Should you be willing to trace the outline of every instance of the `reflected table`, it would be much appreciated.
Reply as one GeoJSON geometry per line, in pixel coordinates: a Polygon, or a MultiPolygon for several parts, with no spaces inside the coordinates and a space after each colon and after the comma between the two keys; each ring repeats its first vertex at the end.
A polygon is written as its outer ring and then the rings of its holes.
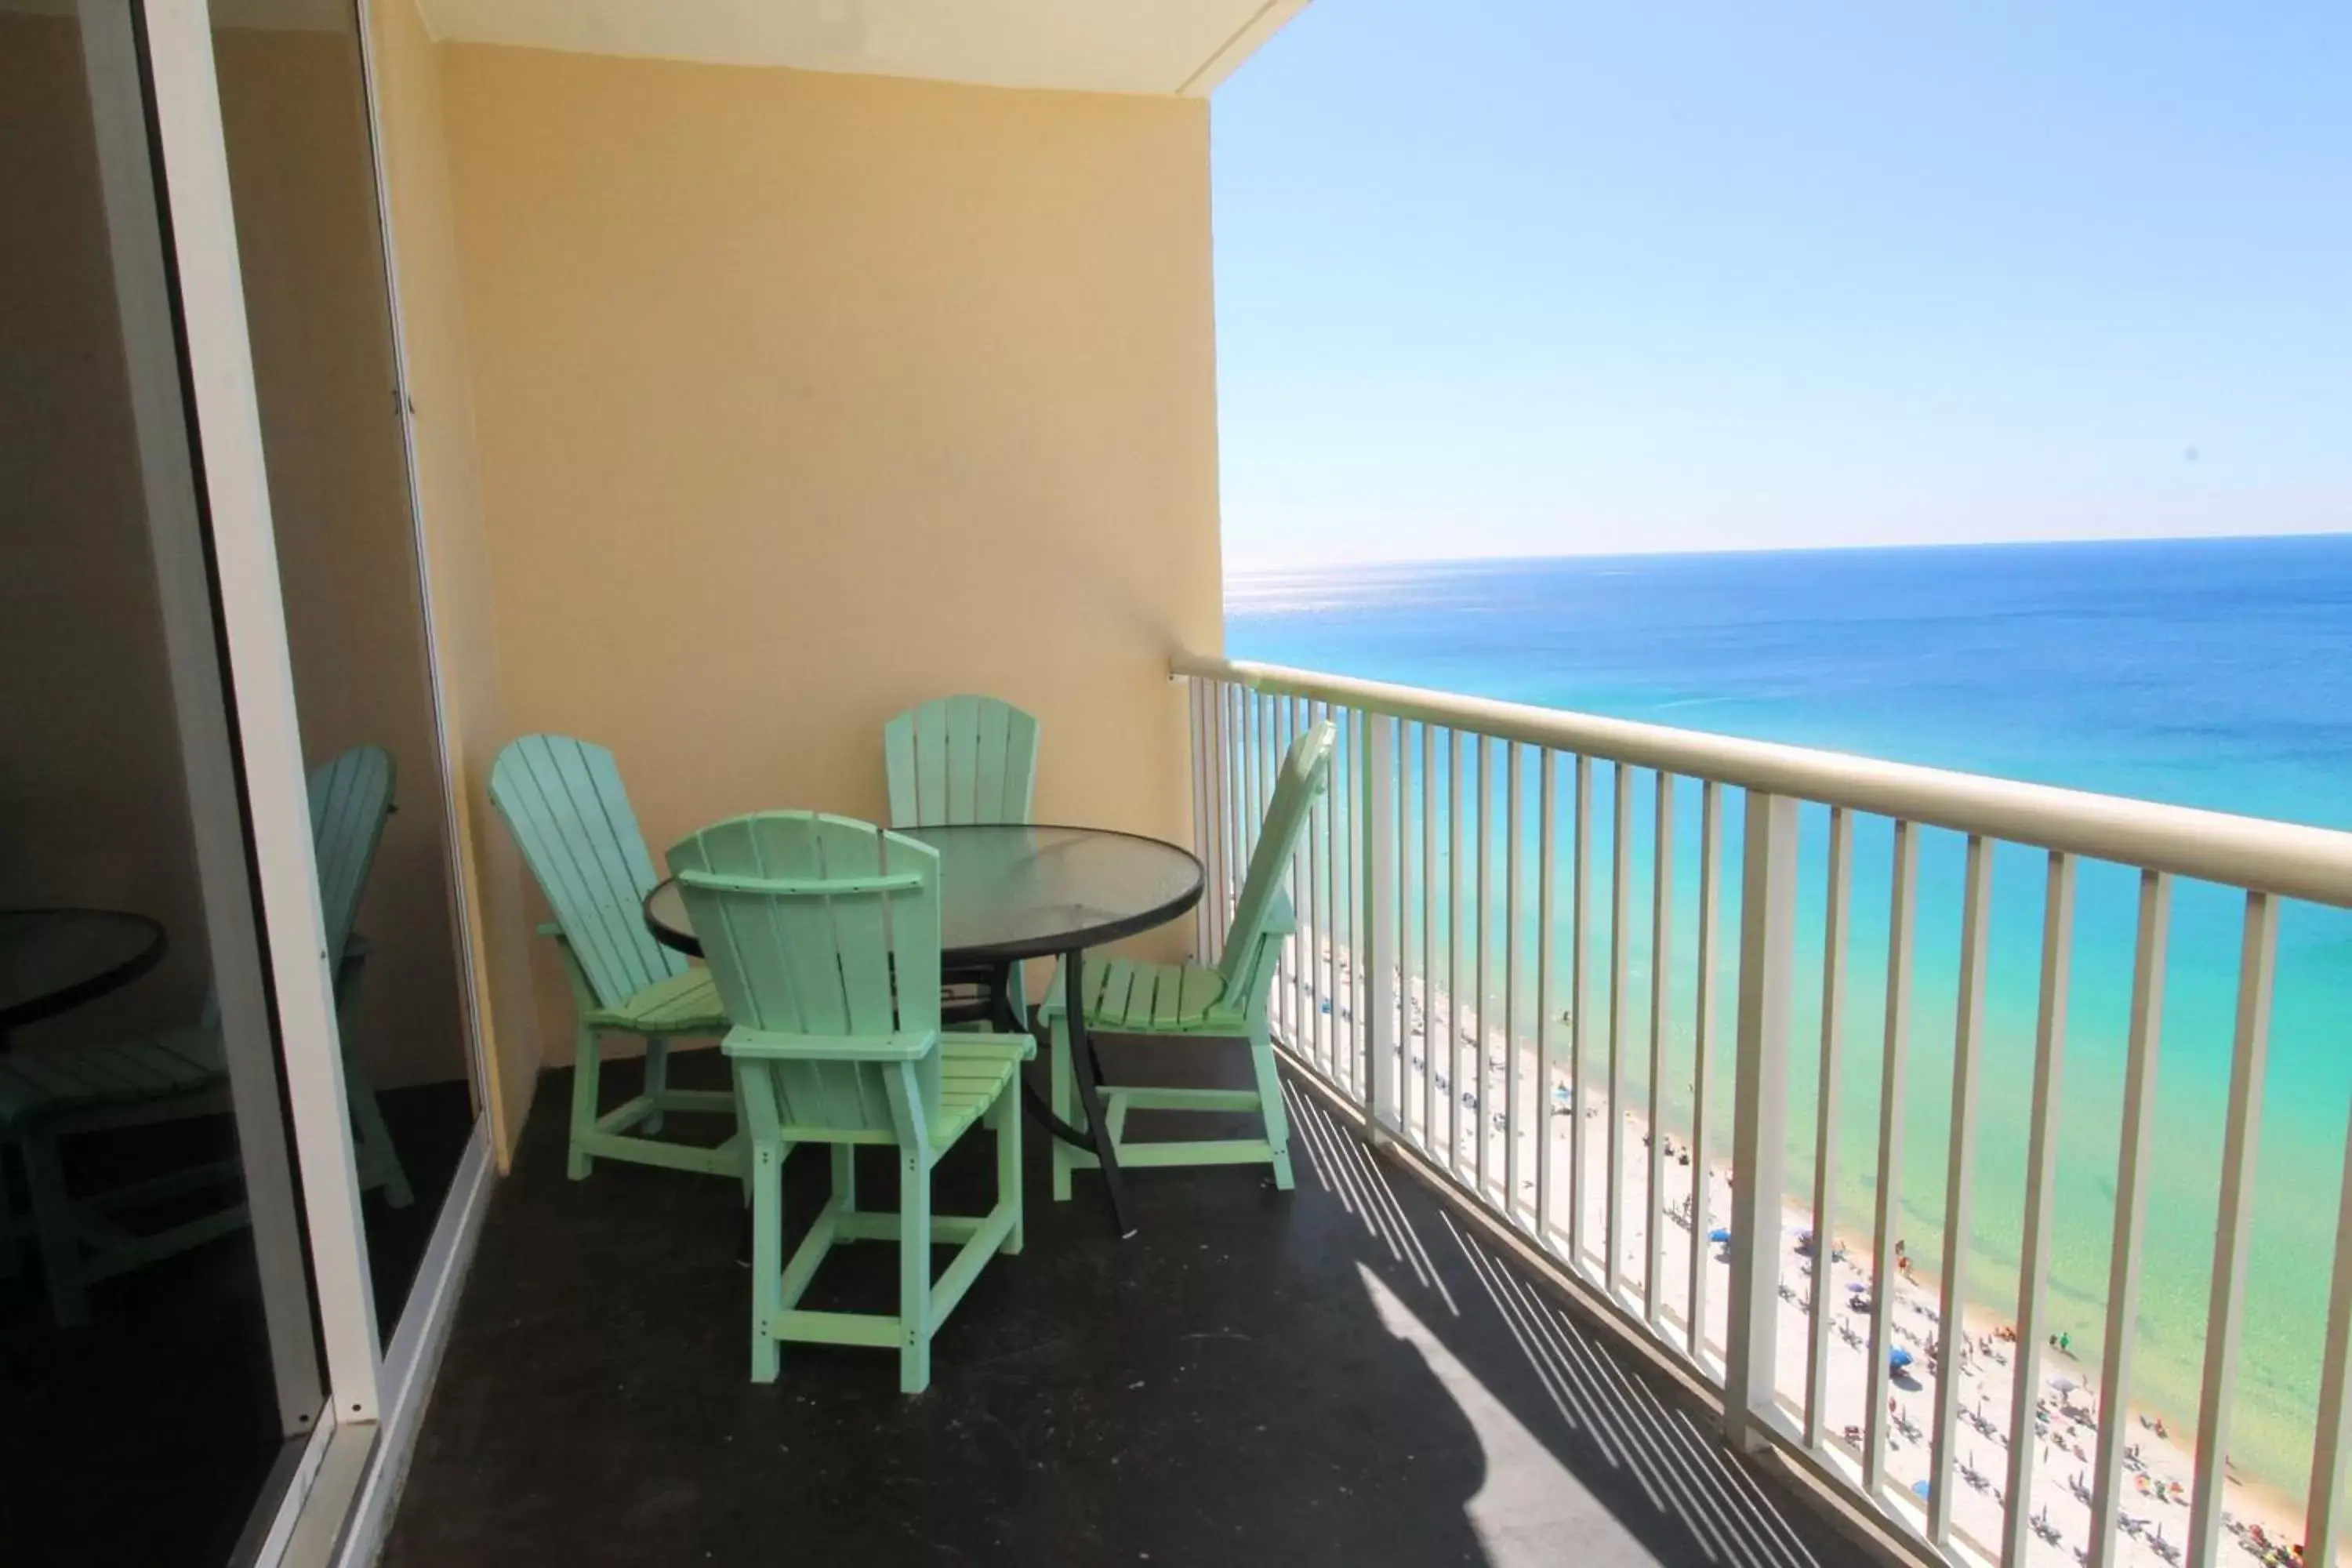
{"type": "MultiPolygon", "coordinates": [[[[1061,961],[1072,1072],[1087,1123],[1083,1132],[1049,1111],[1026,1079],[1023,1090],[1030,1110],[1057,1136],[1093,1152],[1099,1162],[1118,1235],[1130,1236],[1121,1173],[1100,1100],[1101,1069],[1080,1001],[1084,950],[1163,924],[1191,910],[1202,895],[1205,877],[1200,861],[1187,850],[1157,839],[1105,829],[1045,825],[961,825],[895,829],[939,851],[943,971],[989,971],[1001,1029],[1013,1026],[1003,1003],[1013,965],[1032,958],[1055,957],[1061,961]]],[[[682,897],[674,879],[662,880],[647,896],[643,908],[648,930],[663,945],[699,957],[701,950],[682,897]]]]}
{"type": "Polygon", "coordinates": [[[62,1013],[130,984],[154,968],[166,948],[164,927],[149,917],[126,911],[63,908],[0,910],[0,1051],[6,1051],[13,1029],[62,1013]]]}

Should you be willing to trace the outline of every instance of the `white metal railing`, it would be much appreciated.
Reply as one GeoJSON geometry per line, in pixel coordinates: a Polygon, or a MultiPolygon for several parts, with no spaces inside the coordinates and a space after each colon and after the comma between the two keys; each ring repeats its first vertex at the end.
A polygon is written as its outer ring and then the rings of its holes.
{"type": "MultiPolygon", "coordinates": [[[[1330,719],[1339,734],[1332,783],[1289,872],[1300,924],[1276,977],[1276,1031],[1294,1058],[1364,1112],[1374,1137],[1400,1141],[1722,1390],[1726,1440],[1746,1448],[1776,1443],[1930,1549],[1957,1561],[2210,1563],[2261,1555],[2224,1502],[2234,1377],[2243,1321],[2252,1175],[2283,900],[2352,909],[2352,835],[1297,670],[1180,655],[1171,672],[1190,684],[1196,836],[1212,882],[1196,933],[1204,954],[1218,950],[1284,747],[1307,725],[1330,719]],[[2154,1098],[2176,878],[2242,893],[2234,1026],[2189,1500],[2173,1535],[2128,1512],[2140,1467],[2131,1419],[2154,1098]],[[2137,879],[2115,1203],[2086,1485],[2038,1468],[2063,1058],[2074,964],[2078,867],[2112,861],[2137,879]],[[2013,1329],[1998,1342],[1967,1325],[1997,847],[2041,851],[2039,969],[2013,1329]],[[1900,1232],[1925,837],[1937,828],[1958,835],[1958,948],[1936,1309],[1917,1335],[1895,1312],[1912,1266],[1900,1232]],[[1885,989],[1866,1267],[1867,1343],[1832,1300],[1849,984],[1856,902],[1857,823],[1887,824],[1885,989]],[[1818,843],[1820,973],[1798,975],[1799,811],[1827,820],[1818,843]],[[1811,1128],[1790,1126],[1793,1005],[1801,984],[1819,997],[1811,1128]],[[1890,1354],[1916,1342],[1936,1388],[1927,1428],[1889,1410],[1890,1354]],[[2010,1362],[2007,1422],[1962,1408],[1958,1375],[1979,1355],[2010,1362]],[[1850,1422],[1832,1408],[1833,1334],[1865,1358],[1850,1422]],[[1784,1204],[1810,1215],[1811,1258],[1783,1279],[1784,1204]],[[1733,998],[1728,1083],[1710,1080],[1726,981],[1733,998]],[[1990,1474],[1960,1451],[1962,1423],[2007,1451],[1990,1474]],[[2079,1547],[2051,1522],[2053,1499],[2084,1515],[2079,1547]],[[1667,1060],[1686,1048],[1688,1102],[1677,1103],[1667,1060]],[[1791,1142],[1811,1164],[1803,1190],[1789,1192],[1791,1142]],[[1727,1150],[1710,1135],[1727,1092],[1732,1107],[1727,1150]],[[1723,1302],[1710,1300],[1709,1274],[1728,1255],[1723,1302]],[[1737,904],[1736,944],[1725,948],[1725,905],[1737,904]],[[1628,1140],[1646,1129],[1646,1153],[1630,1167],[1628,1140]]],[[[2336,1563],[2352,1403],[2352,1137],[2347,1137],[2305,1513],[2308,1563],[2336,1563]]]]}

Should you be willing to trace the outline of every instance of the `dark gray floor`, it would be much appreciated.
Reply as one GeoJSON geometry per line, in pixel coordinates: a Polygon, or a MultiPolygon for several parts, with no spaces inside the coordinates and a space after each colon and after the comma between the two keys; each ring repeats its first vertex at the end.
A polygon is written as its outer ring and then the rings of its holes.
{"type": "MultiPolygon", "coordinates": [[[[776,1385],[749,1383],[746,1272],[735,1262],[742,1213],[734,1188],[713,1179],[607,1163],[580,1184],[562,1174],[568,1077],[542,1082],[515,1173],[497,1193],[383,1560],[390,1568],[607,1564],[897,1563],[1164,1564],[1716,1563],[1748,1568],[1863,1561],[1801,1504],[1776,1497],[1599,1336],[1551,1303],[1409,1179],[1390,1176],[1294,1085],[1299,1186],[1286,1196],[1245,1170],[1139,1173],[1130,1179],[1138,1236],[1118,1242],[1089,1177],[1072,1204],[1051,1204],[1033,1122],[1026,1251],[992,1262],[936,1343],[932,1389],[902,1398],[890,1352],[789,1347],[776,1385]]],[[[896,1248],[863,1246],[836,1253],[809,1304],[888,1310],[896,1248]]],[[[976,1136],[941,1165],[942,1209],[983,1206],[987,1148],[976,1136]]],[[[823,1155],[803,1150],[787,1169],[796,1215],[821,1201],[823,1155]]],[[[881,1160],[859,1172],[868,1203],[889,1203],[891,1178],[881,1160]]],[[[680,1081],[719,1066],[707,1054],[684,1066],[680,1081]]]]}

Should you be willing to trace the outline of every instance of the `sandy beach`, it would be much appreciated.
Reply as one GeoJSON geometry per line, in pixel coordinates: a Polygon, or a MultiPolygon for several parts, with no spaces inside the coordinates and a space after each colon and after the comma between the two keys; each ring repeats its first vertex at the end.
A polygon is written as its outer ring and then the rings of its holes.
{"type": "MultiPolygon", "coordinates": [[[[1610,1106],[1603,1085],[1587,1085],[1580,1104],[1560,1065],[1545,1083],[1531,1050],[1509,1057],[1498,1027],[1489,1037],[1481,1070],[1473,1019],[1462,1019],[1452,1051],[1426,1049],[1432,1005],[1441,1041],[1446,1030],[1445,996],[1412,983],[1400,1084],[1408,1130],[1442,1163],[1449,1148],[1465,1184],[1478,1186],[1479,1124],[1486,1130],[1484,1189],[1491,1204],[1503,1205],[1509,1152],[1500,1114],[1517,1087],[1520,1147],[1511,1208],[1529,1230],[1538,1213],[1538,1137],[1549,1139],[1550,1216],[1555,1249],[1566,1254],[1572,1200],[1571,1127],[1581,1118],[1585,1274],[1599,1283],[1606,1264],[1610,1127],[1617,1121],[1622,1174],[1617,1231],[1618,1299],[1637,1314],[1643,1310],[1649,1243],[1649,1125],[1633,1107],[1646,1103],[1646,1083],[1626,1082],[1627,1110],[1610,1106]]],[[[1860,1488],[1860,1437],[1869,1395],[1869,1310],[1871,1237],[1837,1237],[1818,1279],[1807,1203],[1785,1197],[1780,1207],[1778,1384],[1791,1424],[1801,1426],[1814,1289],[1830,1292],[1822,1453],[1860,1488]]],[[[2015,1345],[2003,1341],[2006,1310],[1972,1302],[1962,1312],[1950,1517],[1955,1542],[1997,1562],[2010,1458],[2015,1345]]],[[[2042,1353],[2026,1562],[2069,1568],[2084,1559],[2089,1538],[2098,1365],[2048,1345],[2042,1353]]],[[[1892,1348],[1909,1352],[1911,1364],[1889,1381],[1885,1500],[1923,1530],[1937,1381],[1938,1293],[1925,1258],[1901,1275],[1893,1296],[1892,1348]]],[[[2190,1513],[2193,1432],[2159,1433],[2154,1418],[2134,1412],[2129,1425],[2116,1562],[2158,1565],[2181,1562],[2190,1513]]],[[[1731,1168],[1719,1149],[1700,1162],[1680,1134],[1667,1132],[1662,1175],[1658,1332],[1675,1347],[1687,1347],[1693,1230],[1706,1237],[1732,1223],[1731,1168]]],[[[2224,1510],[2222,1562],[2289,1563],[2288,1546],[2301,1541],[2301,1501],[2232,1476],[2224,1510]]],[[[1729,1290],[1729,1247],[1711,1242],[1703,1247],[1705,1326],[1699,1354],[1712,1377],[1720,1375],[1729,1290]]],[[[1334,964],[1339,983],[1323,1029],[1350,1021],[1349,959],[1327,949],[1303,989],[1316,1013],[1314,981],[1334,964]]],[[[1293,1037],[1313,1049],[1313,1017],[1293,1037]]]]}

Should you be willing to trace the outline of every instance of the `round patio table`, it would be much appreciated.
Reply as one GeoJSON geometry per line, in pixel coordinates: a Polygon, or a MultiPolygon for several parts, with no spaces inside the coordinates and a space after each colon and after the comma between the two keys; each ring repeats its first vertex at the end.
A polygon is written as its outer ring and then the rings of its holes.
{"type": "Polygon", "coordinates": [[[56,908],[0,910],[0,1051],[5,1051],[14,1028],[55,1016],[122,987],[153,969],[166,948],[164,927],[148,916],[124,911],[91,909],[56,908]]]}
{"type": "MultiPolygon", "coordinates": [[[[1023,1090],[1030,1109],[1057,1137],[1093,1151],[1100,1163],[1118,1233],[1132,1236],[1113,1138],[1100,1105],[1101,1069],[1081,1002],[1084,950],[1160,925],[1190,910],[1201,898],[1205,877],[1199,858],[1173,844],[1114,830],[1055,825],[961,825],[894,829],[939,851],[942,971],[949,978],[982,973],[991,977],[994,1021],[1007,1031],[1014,1027],[1005,999],[1012,966],[1032,957],[1061,960],[1072,1071],[1087,1123],[1084,1132],[1051,1113],[1025,1079],[1023,1090]]],[[[644,900],[644,919],[657,942],[698,957],[701,950],[676,879],[667,879],[644,900]]]]}

